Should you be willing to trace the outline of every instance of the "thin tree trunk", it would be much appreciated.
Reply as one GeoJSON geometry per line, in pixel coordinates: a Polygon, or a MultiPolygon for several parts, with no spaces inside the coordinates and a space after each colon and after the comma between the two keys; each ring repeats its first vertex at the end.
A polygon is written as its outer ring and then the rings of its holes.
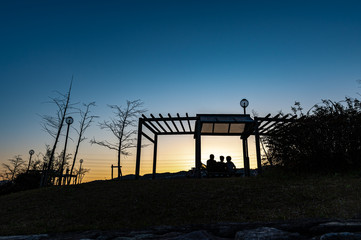
{"type": "Polygon", "coordinates": [[[81,141],[81,137],[83,136],[79,135],[79,137],[76,148],[73,160],[72,166],[70,172],[70,174],[68,178],[67,185],[69,185],[71,181],[73,171],[77,156],[79,147],[81,141]]]}
{"type": "Polygon", "coordinates": [[[70,95],[72,86],[72,81],[68,92],[66,104],[64,108],[64,113],[63,111],[62,117],[58,130],[54,145],[53,146],[51,154],[48,165],[48,168],[46,172],[45,173],[44,180],[41,184],[41,186],[44,186],[48,184],[48,179],[54,157],[55,152],[57,144],[58,143],[61,132],[64,122],[66,114],[70,99],[70,95]]]}
{"type": "Polygon", "coordinates": [[[118,156],[118,180],[120,180],[120,163],[121,149],[121,141],[119,145],[118,156]]]}
{"type": "Polygon", "coordinates": [[[126,114],[122,123],[121,133],[120,136],[121,136],[119,140],[118,158],[118,180],[120,180],[121,171],[120,166],[120,162],[121,150],[124,132],[126,122],[128,117],[129,107],[129,102],[127,105],[127,109],[126,114]]]}
{"type": "Polygon", "coordinates": [[[93,121],[91,120],[97,116],[92,116],[88,117],[90,110],[89,111],[90,106],[94,105],[94,102],[93,102],[86,105],[86,109],[83,115],[81,110],[80,109],[80,114],[82,117],[80,124],[80,128],[78,134],[79,134],[75,152],[72,165],[68,179],[67,185],[69,185],[71,181],[73,170],[76,162],[77,156],[79,150],[80,144],[85,138],[83,140],[83,135],[88,127],[89,127],[91,122],[93,121]]]}

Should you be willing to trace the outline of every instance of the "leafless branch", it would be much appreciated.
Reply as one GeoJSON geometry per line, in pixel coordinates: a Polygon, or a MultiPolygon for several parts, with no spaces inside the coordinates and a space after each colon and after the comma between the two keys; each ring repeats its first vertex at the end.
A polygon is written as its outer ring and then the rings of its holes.
{"type": "MultiPolygon", "coordinates": [[[[96,107],[95,102],[92,102],[87,104],[83,104],[84,110],[80,109],[79,111],[80,117],[79,126],[79,130],[76,129],[76,130],[78,134],[78,139],[74,156],[71,169],[70,171],[70,175],[72,175],[77,156],[81,142],[85,140],[86,138],[85,136],[84,138],[85,131],[88,129],[95,118],[98,118],[98,116],[90,115],[91,111],[90,110],[91,107],[96,107]]],[[[70,183],[71,178],[69,178],[67,182],[68,186],[70,183]]]]}
{"type": "MultiPolygon", "coordinates": [[[[136,147],[136,139],[135,137],[138,130],[134,129],[137,125],[137,121],[139,116],[147,111],[147,110],[143,108],[144,103],[140,100],[136,100],[132,101],[126,101],[126,106],[124,107],[116,105],[108,105],[113,111],[113,117],[108,121],[104,121],[98,124],[100,128],[111,132],[116,138],[116,142],[112,143],[105,141],[98,141],[94,139],[90,141],[93,144],[97,144],[104,147],[117,151],[118,159],[118,166],[120,166],[120,155],[127,156],[131,155],[130,149],[136,147]]],[[[118,177],[120,180],[121,173],[118,167],[118,177]]]]}
{"type": "Polygon", "coordinates": [[[51,136],[55,138],[55,140],[49,159],[48,168],[44,178],[43,186],[48,184],[48,175],[53,165],[54,156],[57,144],[59,140],[64,122],[66,117],[68,113],[68,110],[74,106],[70,102],[70,98],[73,78],[72,80],[67,94],[62,94],[58,92],[59,97],[50,98],[52,103],[56,105],[57,107],[56,113],[56,117],[47,116],[43,116],[43,127],[51,136]]]}
{"type": "Polygon", "coordinates": [[[16,155],[18,156],[14,156],[14,158],[8,160],[9,163],[2,163],[2,165],[4,169],[4,173],[2,176],[4,179],[12,181],[16,178],[16,176],[24,170],[23,167],[25,166],[25,162],[21,157],[20,155],[16,155]]]}

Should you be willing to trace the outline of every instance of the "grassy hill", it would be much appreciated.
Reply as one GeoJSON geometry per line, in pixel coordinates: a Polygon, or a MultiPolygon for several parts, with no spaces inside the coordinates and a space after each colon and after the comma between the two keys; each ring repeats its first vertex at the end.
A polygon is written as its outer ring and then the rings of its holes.
{"type": "Polygon", "coordinates": [[[140,228],[158,225],[179,225],[197,223],[267,221],[312,218],[350,218],[361,215],[361,179],[353,177],[324,177],[292,178],[286,179],[270,177],[254,177],[251,178],[191,179],[122,181],[118,182],[110,181],[95,182],[72,186],[52,187],[21,192],[8,195],[0,196],[0,235],[60,232],[96,229],[113,229],[140,228]]]}

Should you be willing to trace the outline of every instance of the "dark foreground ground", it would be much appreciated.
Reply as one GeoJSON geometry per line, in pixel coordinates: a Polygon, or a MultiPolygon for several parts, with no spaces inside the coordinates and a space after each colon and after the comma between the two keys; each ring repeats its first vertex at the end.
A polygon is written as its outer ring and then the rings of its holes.
{"type": "Polygon", "coordinates": [[[129,233],[143,229],[149,229],[153,226],[166,226],[177,229],[186,226],[197,226],[189,231],[207,229],[199,226],[221,226],[220,223],[245,223],[252,224],[261,223],[255,227],[266,226],[271,227],[270,223],[296,221],[298,225],[312,221],[315,226],[339,219],[353,219],[361,217],[361,179],[357,177],[339,177],[318,177],[296,178],[268,177],[204,179],[187,179],[124,181],[117,182],[111,181],[96,182],[67,187],[53,187],[15,193],[8,195],[0,196],[0,235],[45,234],[92,231],[113,230],[129,233]]]}
{"type": "Polygon", "coordinates": [[[361,239],[361,221],[357,220],[342,220],[320,219],[318,220],[314,219],[310,220],[302,219],[304,220],[274,222],[236,223],[198,224],[178,226],[159,226],[135,231],[129,230],[98,230],[82,231],[29,235],[0,236],[0,240],[157,240],[161,239],[170,240],[229,240],[233,239],[240,240],[352,240],[361,239]]]}

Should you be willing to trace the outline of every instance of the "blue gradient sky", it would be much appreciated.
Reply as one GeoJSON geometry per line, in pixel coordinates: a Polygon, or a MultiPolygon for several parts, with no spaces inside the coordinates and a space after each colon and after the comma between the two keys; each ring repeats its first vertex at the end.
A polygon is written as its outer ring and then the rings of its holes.
{"type": "MultiPolygon", "coordinates": [[[[39,114],[53,114],[54,106],[45,103],[50,95],[55,97],[54,90],[66,92],[73,74],[74,78],[72,102],[84,102],[97,101],[93,112],[104,120],[111,116],[106,104],[123,104],[126,99],[142,99],[150,113],[174,114],[219,113],[240,113],[239,100],[246,97],[250,102],[249,111],[254,110],[262,115],[279,111],[289,112],[294,101],[300,101],[306,109],[323,99],[341,100],[346,96],[356,97],[359,86],[356,81],[361,78],[361,1],[309,1],[305,0],[279,1],[176,1],[32,1],[2,0],[0,4],[0,78],[1,82],[0,99],[1,118],[0,127],[0,163],[20,153],[26,159],[29,148],[44,152],[44,145],[53,143],[52,139],[41,130],[39,114]]],[[[87,144],[84,148],[83,157],[93,158],[93,169],[104,164],[108,166],[110,162],[99,163],[100,159],[115,159],[115,154],[87,144]]],[[[89,138],[106,136],[94,125],[87,134],[89,138]]],[[[133,164],[130,157],[129,164],[133,164]]]]}

